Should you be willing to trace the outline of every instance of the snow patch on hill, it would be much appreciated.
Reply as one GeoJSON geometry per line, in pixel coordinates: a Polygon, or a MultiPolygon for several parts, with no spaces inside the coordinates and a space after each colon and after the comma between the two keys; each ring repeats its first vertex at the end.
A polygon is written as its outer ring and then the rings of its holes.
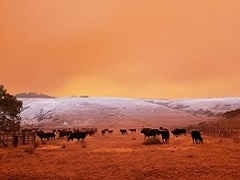
{"type": "Polygon", "coordinates": [[[190,125],[198,123],[204,120],[205,117],[214,116],[227,111],[239,108],[240,106],[240,98],[212,99],[195,99],[173,100],[158,100],[138,99],[116,98],[88,98],[72,97],[71,98],[39,99],[23,98],[23,108],[21,114],[23,125],[31,124],[33,125],[53,127],[75,127],[84,126],[107,127],[154,127],[165,126],[169,127],[190,125]]]}
{"type": "Polygon", "coordinates": [[[186,112],[190,114],[197,115],[205,115],[209,117],[216,116],[220,116],[227,111],[234,110],[240,107],[240,98],[211,98],[209,99],[185,99],[168,101],[164,100],[165,101],[158,100],[154,100],[148,101],[148,102],[161,105],[162,106],[169,108],[186,112]]]}

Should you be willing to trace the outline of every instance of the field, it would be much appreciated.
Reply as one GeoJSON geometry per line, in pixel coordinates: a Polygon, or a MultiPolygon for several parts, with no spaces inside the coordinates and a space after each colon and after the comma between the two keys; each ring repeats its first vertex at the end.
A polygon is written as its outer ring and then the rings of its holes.
{"type": "Polygon", "coordinates": [[[1,171],[0,176],[0,180],[9,179],[209,179],[239,179],[240,175],[239,166],[240,168],[240,143],[229,138],[219,138],[207,136],[203,136],[204,140],[204,144],[193,144],[190,135],[175,138],[171,136],[169,144],[143,145],[143,135],[138,132],[134,134],[121,135],[116,129],[113,134],[107,134],[103,137],[99,132],[93,136],[86,138],[87,147],[82,147],[82,144],[73,141],[69,142],[65,139],[60,139],[47,141],[46,144],[41,144],[32,152],[24,152],[27,150],[32,150],[29,145],[0,149],[0,167],[1,171]]]}

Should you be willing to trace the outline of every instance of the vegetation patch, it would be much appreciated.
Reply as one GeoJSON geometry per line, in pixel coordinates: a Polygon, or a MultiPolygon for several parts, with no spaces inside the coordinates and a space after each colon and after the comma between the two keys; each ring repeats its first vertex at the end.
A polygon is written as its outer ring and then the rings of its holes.
{"type": "Polygon", "coordinates": [[[162,142],[157,138],[148,138],[141,144],[146,145],[151,145],[158,144],[162,144],[162,142]]]}
{"type": "Polygon", "coordinates": [[[32,146],[27,147],[24,151],[25,152],[31,154],[33,154],[36,148],[32,146]]]}
{"type": "Polygon", "coordinates": [[[48,144],[46,143],[48,142],[43,140],[42,143],[43,145],[48,144]]]}
{"type": "Polygon", "coordinates": [[[240,143],[240,138],[233,138],[233,142],[236,143],[240,143]]]}
{"type": "Polygon", "coordinates": [[[86,148],[87,147],[87,143],[85,141],[81,141],[81,146],[82,148],[86,148]]]}
{"type": "Polygon", "coordinates": [[[33,144],[34,149],[35,148],[39,147],[40,143],[38,141],[34,141],[33,144]]]}
{"type": "Polygon", "coordinates": [[[186,156],[186,157],[191,159],[195,157],[194,156],[190,154],[186,156]]]}
{"type": "Polygon", "coordinates": [[[3,157],[3,154],[0,154],[0,161],[3,157]]]}
{"type": "Polygon", "coordinates": [[[227,119],[236,117],[240,116],[240,109],[234,109],[236,110],[228,111],[222,115],[222,117],[227,118],[227,119]]]}

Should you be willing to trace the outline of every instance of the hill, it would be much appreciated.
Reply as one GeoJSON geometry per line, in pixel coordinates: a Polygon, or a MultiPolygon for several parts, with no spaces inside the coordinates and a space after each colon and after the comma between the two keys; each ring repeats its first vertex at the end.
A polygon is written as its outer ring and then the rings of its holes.
{"type": "Polygon", "coordinates": [[[72,97],[70,98],[60,98],[48,99],[42,98],[25,98],[21,99],[23,102],[23,109],[21,113],[23,126],[31,125],[46,128],[78,127],[82,126],[107,127],[111,128],[118,127],[134,127],[138,128],[145,127],[154,127],[165,126],[170,128],[175,127],[182,127],[197,124],[222,115],[227,111],[237,109],[240,105],[240,98],[204,99],[194,99],[172,100],[126,99],[128,98],[96,98],[92,97],[90,98],[72,97]]]}
{"type": "Polygon", "coordinates": [[[231,118],[235,118],[240,116],[240,109],[239,108],[234,110],[228,111],[225,113],[224,113],[222,117],[229,119],[231,118]]]}

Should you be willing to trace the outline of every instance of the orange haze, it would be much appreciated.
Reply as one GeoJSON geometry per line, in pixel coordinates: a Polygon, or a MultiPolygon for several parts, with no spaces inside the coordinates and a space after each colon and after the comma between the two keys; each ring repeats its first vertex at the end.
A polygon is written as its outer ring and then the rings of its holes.
{"type": "Polygon", "coordinates": [[[21,1],[12,0],[0,0],[0,84],[4,85],[10,93],[14,93],[34,91],[56,96],[81,95],[156,98],[213,97],[240,96],[240,0],[127,0],[103,0],[99,1],[91,0],[28,0],[21,1]]]}

